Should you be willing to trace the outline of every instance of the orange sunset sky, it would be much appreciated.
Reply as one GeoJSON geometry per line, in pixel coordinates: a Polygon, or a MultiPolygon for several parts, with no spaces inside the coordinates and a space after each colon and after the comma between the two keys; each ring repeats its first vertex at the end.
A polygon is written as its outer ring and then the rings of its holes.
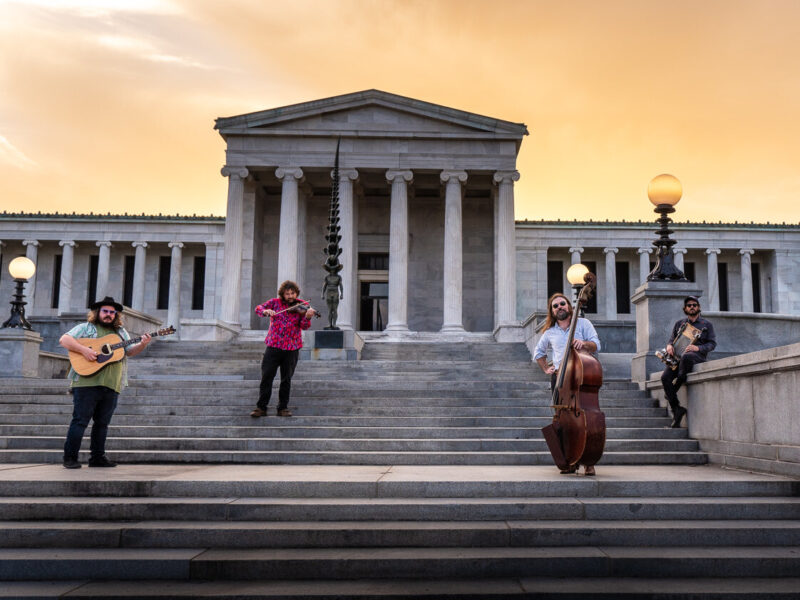
{"type": "Polygon", "coordinates": [[[213,129],[214,119],[373,88],[527,125],[530,133],[523,142],[517,166],[522,176],[516,187],[517,219],[655,219],[646,195],[648,180],[662,172],[673,173],[685,187],[675,220],[798,222],[800,191],[800,2],[793,0],[572,0],[225,0],[0,0],[0,210],[15,212],[132,212],[224,215],[227,182],[219,173],[224,161],[224,141],[213,129]]]}

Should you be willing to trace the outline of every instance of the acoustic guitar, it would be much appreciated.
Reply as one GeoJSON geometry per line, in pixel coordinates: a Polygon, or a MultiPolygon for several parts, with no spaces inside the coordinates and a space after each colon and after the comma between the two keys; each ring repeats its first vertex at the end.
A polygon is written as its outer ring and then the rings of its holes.
{"type": "MultiPolygon", "coordinates": [[[[80,352],[69,351],[69,360],[75,372],[82,376],[91,376],[109,364],[117,362],[123,359],[125,355],[125,348],[138,343],[142,340],[142,336],[124,341],[118,334],[111,334],[98,338],[75,338],[78,343],[97,352],[97,361],[87,361],[80,352]]],[[[175,333],[174,327],[170,326],[149,334],[152,337],[167,336],[175,333]]]]}

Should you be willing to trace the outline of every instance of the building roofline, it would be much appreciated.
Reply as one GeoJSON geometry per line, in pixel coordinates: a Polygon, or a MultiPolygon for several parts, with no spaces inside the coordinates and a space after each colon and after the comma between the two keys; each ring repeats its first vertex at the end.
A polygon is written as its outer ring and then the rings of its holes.
{"type": "Polygon", "coordinates": [[[395,94],[375,89],[361,91],[228,117],[217,117],[214,128],[224,135],[231,129],[235,127],[235,133],[243,133],[247,128],[261,127],[305,117],[311,115],[372,104],[379,104],[483,130],[512,134],[519,139],[529,133],[525,124],[508,121],[395,94]]]}
{"type": "Polygon", "coordinates": [[[34,220],[73,220],[77,221],[96,220],[109,220],[131,222],[173,222],[177,221],[184,222],[209,222],[220,223],[225,221],[225,216],[205,215],[164,215],[160,213],[156,215],[138,214],[87,213],[44,213],[40,212],[34,213],[11,213],[4,210],[0,215],[0,221],[5,220],[23,219],[34,220]]]}
{"type": "MultiPolygon", "coordinates": [[[[623,221],[598,221],[590,220],[586,221],[570,220],[531,220],[525,219],[514,221],[517,226],[532,228],[587,228],[598,229],[629,227],[648,229],[660,227],[655,221],[623,221]]],[[[747,223],[733,222],[693,222],[687,221],[685,222],[674,222],[670,224],[670,228],[706,229],[741,229],[764,230],[795,230],[800,231],[800,223],[761,223],[751,222],[747,223]]]]}

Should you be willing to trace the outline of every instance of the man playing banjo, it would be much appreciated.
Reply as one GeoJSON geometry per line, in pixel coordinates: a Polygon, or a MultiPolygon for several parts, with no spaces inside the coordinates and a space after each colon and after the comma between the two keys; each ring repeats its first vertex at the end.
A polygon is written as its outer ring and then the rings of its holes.
{"type": "Polygon", "coordinates": [[[676,356],[676,349],[673,345],[682,328],[686,324],[701,331],[699,337],[694,343],[687,345],[679,359],[677,369],[667,366],[661,376],[662,385],[673,415],[671,427],[678,428],[687,410],[680,405],[677,395],[678,390],[686,381],[688,374],[692,371],[695,364],[705,362],[709,352],[713,351],[717,344],[713,326],[709,321],[701,316],[699,299],[694,296],[687,296],[684,300],[683,310],[687,317],[677,321],[673,327],[666,348],[667,355],[676,356]]]}

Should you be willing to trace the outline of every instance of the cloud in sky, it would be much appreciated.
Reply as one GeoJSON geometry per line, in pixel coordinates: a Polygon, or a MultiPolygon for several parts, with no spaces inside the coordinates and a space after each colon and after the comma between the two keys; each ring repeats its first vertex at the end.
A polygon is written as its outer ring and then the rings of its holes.
{"type": "Polygon", "coordinates": [[[10,170],[1,184],[23,205],[38,210],[106,210],[109,196],[124,210],[223,214],[227,189],[218,169],[224,163],[224,143],[213,129],[213,119],[373,88],[528,125],[531,135],[523,141],[518,166],[522,176],[516,187],[517,218],[654,218],[645,194],[648,179],[666,170],[681,178],[685,191],[676,218],[798,221],[794,199],[800,192],[796,166],[800,161],[800,122],[795,115],[800,99],[800,45],[795,34],[800,5],[792,0],[743,1],[576,0],[565,4],[534,0],[347,0],[113,1],[43,0],[0,2],[0,131],[18,148],[24,148],[48,182],[47,193],[27,183],[20,168],[10,170]]]}
{"type": "Polygon", "coordinates": [[[22,151],[17,148],[4,136],[0,134],[0,163],[19,169],[26,170],[31,170],[39,166],[37,163],[25,155],[22,151]]]}

